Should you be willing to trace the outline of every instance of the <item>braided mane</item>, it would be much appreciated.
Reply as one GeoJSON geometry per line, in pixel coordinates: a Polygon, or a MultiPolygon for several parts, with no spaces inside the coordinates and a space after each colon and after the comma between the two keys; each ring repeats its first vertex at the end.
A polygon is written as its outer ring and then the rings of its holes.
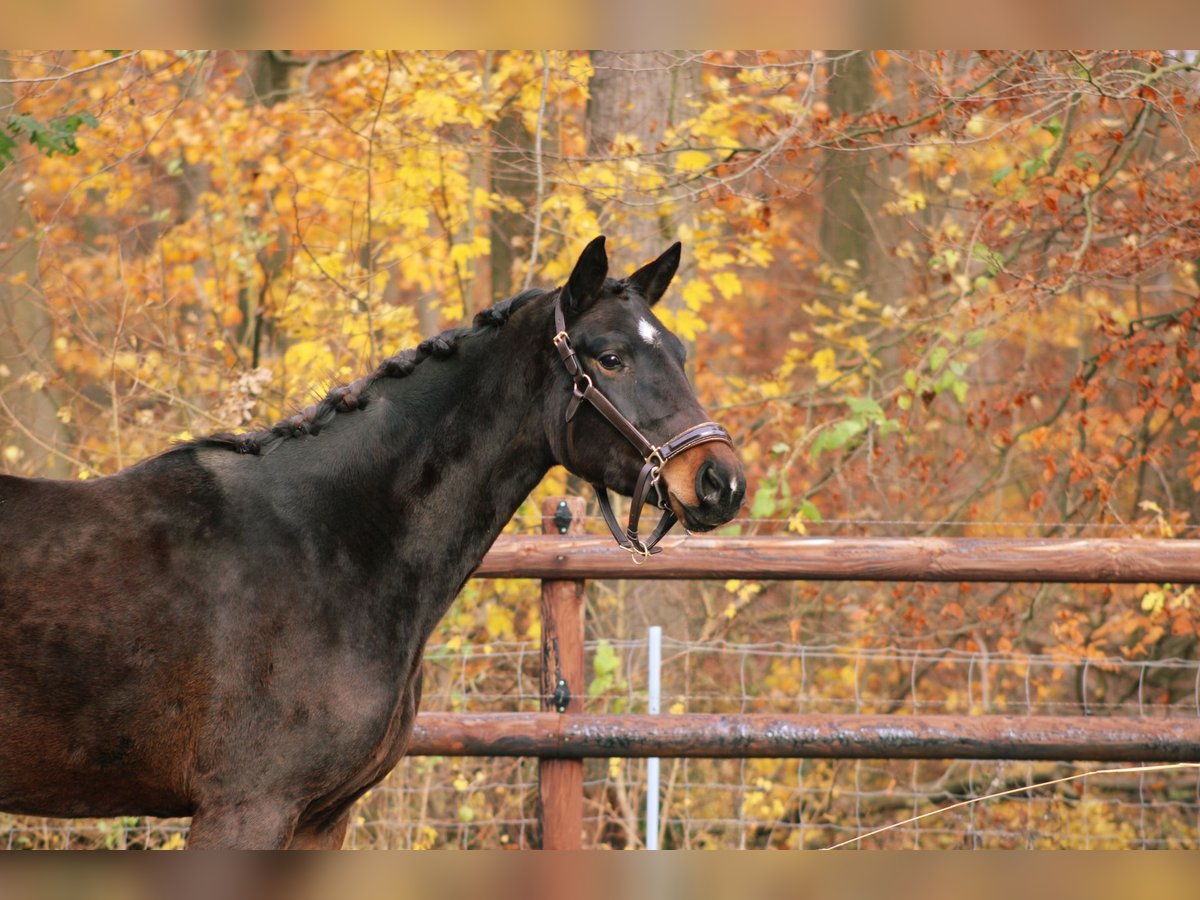
{"type": "Polygon", "coordinates": [[[252,455],[265,455],[286,438],[317,434],[339,413],[365,408],[368,401],[365,391],[381,379],[406,377],[427,358],[444,359],[455,354],[461,339],[503,326],[512,315],[531,301],[551,293],[542,289],[529,289],[476,314],[471,328],[452,328],[421,342],[417,347],[404,350],[384,360],[375,371],[348,384],[333,387],[323,399],[267,429],[242,434],[218,433],[186,442],[178,447],[214,447],[252,455]]]}

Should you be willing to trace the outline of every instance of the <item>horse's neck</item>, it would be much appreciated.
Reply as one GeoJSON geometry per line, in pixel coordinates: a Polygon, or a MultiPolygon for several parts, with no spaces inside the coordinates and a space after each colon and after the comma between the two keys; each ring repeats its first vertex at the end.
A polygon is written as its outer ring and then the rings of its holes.
{"type": "Polygon", "coordinates": [[[429,361],[420,365],[408,379],[380,383],[382,392],[393,409],[390,418],[397,437],[420,433],[418,445],[395,460],[395,495],[414,522],[420,521],[431,527],[440,522],[465,543],[473,533],[490,534],[489,544],[552,463],[542,421],[547,353],[514,324],[464,340],[456,357],[444,362],[429,361]]]}
{"type": "Polygon", "coordinates": [[[315,437],[286,442],[271,459],[290,451],[302,475],[322,480],[321,494],[340,509],[339,518],[381,555],[390,543],[387,580],[399,594],[442,597],[444,602],[422,605],[431,627],[505,525],[553,462],[542,422],[550,354],[537,343],[550,324],[534,309],[498,329],[461,339],[457,353],[447,360],[427,359],[404,378],[381,378],[371,389],[365,410],[339,415],[332,428],[315,437]]]}

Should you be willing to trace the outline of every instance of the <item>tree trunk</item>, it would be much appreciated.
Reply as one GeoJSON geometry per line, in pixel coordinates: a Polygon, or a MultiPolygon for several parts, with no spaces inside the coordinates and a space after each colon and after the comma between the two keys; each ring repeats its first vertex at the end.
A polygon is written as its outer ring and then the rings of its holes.
{"type": "MultiPolygon", "coordinates": [[[[837,267],[843,267],[849,259],[856,261],[859,267],[859,280],[864,283],[869,279],[871,248],[867,195],[870,186],[869,159],[868,154],[844,151],[835,148],[828,151],[823,171],[822,186],[820,240],[825,260],[837,267]]],[[[831,59],[827,95],[827,102],[834,122],[844,115],[853,119],[868,109],[874,97],[867,52],[855,52],[848,56],[845,51],[828,51],[831,59]]]]}
{"type": "Polygon", "coordinates": [[[493,300],[510,297],[518,287],[514,272],[515,261],[528,250],[532,234],[532,217],[536,200],[536,178],[533,158],[534,138],[525,125],[519,111],[510,106],[502,114],[492,130],[490,140],[490,172],[491,188],[494,193],[513,198],[520,202],[522,210],[495,209],[490,213],[491,289],[493,300]]]}
{"type": "Polygon", "coordinates": [[[286,63],[272,51],[249,51],[244,77],[247,82],[247,95],[252,101],[269,108],[286,97],[290,91],[290,71],[292,67],[286,63]]]}
{"type": "MultiPolygon", "coordinates": [[[[16,159],[0,175],[0,283],[0,394],[12,416],[0,418],[0,469],[59,478],[70,473],[67,462],[50,448],[65,449],[69,442],[69,432],[56,415],[57,404],[44,386],[18,384],[20,379],[33,373],[49,380],[56,369],[53,354],[54,323],[40,288],[36,232],[21,195],[21,159],[16,159]]],[[[12,85],[4,83],[12,78],[11,62],[0,55],[0,121],[13,112],[15,98],[12,85]]]]}
{"type": "MultiPolygon", "coordinates": [[[[242,320],[236,332],[237,343],[243,350],[239,355],[247,368],[258,368],[266,349],[274,338],[274,329],[268,313],[270,287],[283,273],[290,259],[291,235],[287,228],[281,226],[277,231],[276,250],[256,250],[260,279],[242,277],[238,295],[242,320]]],[[[291,66],[271,51],[252,51],[248,53],[244,77],[247,101],[268,108],[285,99],[291,91],[291,66]]],[[[375,249],[365,242],[361,250],[365,267],[367,258],[375,249]]],[[[262,219],[261,215],[253,224],[258,231],[262,219]]]]}
{"type": "MultiPolygon", "coordinates": [[[[688,114],[684,101],[699,90],[700,66],[698,59],[670,51],[593,51],[591,57],[594,73],[590,81],[587,114],[590,155],[603,157],[622,152],[614,144],[620,135],[634,137],[640,145],[643,163],[653,165],[660,160],[656,154],[669,128],[688,114]]],[[[665,220],[657,204],[647,205],[647,195],[631,183],[619,200],[624,206],[618,244],[632,248],[632,258],[641,262],[654,258],[674,238],[672,224],[665,220]]]]}

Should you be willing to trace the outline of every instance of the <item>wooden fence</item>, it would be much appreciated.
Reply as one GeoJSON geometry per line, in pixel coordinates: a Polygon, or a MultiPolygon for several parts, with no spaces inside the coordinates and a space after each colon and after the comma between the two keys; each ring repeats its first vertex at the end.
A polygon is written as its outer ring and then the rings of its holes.
{"type": "Polygon", "coordinates": [[[577,849],[581,846],[584,757],[759,757],[1059,760],[1146,762],[1200,762],[1200,719],[1107,717],[852,715],[585,715],[583,590],[585,579],[707,579],[1200,584],[1200,540],[900,538],[703,537],[667,538],[664,552],[639,565],[608,538],[582,535],[583,498],[552,499],[543,503],[543,537],[500,537],[475,576],[542,578],[541,713],[418,714],[410,755],[537,756],[544,849],[577,849]]]}

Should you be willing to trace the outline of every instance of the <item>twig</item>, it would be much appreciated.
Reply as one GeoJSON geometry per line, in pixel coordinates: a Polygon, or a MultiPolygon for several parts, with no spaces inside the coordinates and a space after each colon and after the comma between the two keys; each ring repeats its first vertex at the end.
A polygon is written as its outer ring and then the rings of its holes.
{"type": "Polygon", "coordinates": [[[1106,768],[1071,775],[1031,785],[1026,785],[965,800],[934,810],[914,816],[832,845],[823,849],[836,849],[859,842],[875,835],[901,827],[923,819],[988,800],[1077,780],[1095,775],[1116,774],[1185,769],[1200,769],[1200,763],[1191,763],[1183,762],[1142,766],[1106,768]]]}
{"type": "Polygon", "coordinates": [[[137,50],[78,69],[69,71],[59,75],[29,78],[0,79],[0,84],[26,84],[58,82],[77,75],[114,64],[137,56],[143,51],[137,50]]]}
{"type": "Polygon", "coordinates": [[[375,254],[372,237],[373,215],[372,205],[373,183],[373,163],[375,142],[378,125],[386,100],[392,69],[392,59],[390,51],[385,53],[387,64],[387,71],[371,125],[367,145],[366,184],[366,234],[365,238],[367,267],[364,303],[367,323],[370,356],[369,362],[372,367],[377,361],[375,330],[373,318],[372,297],[373,282],[375,273],[375,254]]]}
{"type": "Polygon", "coordinates": [[[334,53],[326,57],[298,58],[284,51],[270,50],[267,52],[275,62],[281,65],[292,67],[325,66],[338,62],[351,56],[360,51],[351,50],[334,53]]]}
{"type": "Polygon", "coordinates": [[[548,54],[544,49],[541,53],[543,68],[543,75],[536,127],[534,151],[537,183],[534,216],[534,226],[531,244],[530,259],[522,289],[529,289],[537,266],[540,247],[542,209],[544,201],[545,183],[544,162],[542,148],[543,123],[545,117],[549,71],[548,54]]]}
{"type": "Polygon", "coordinates": [[[91,475],[98,474],[93,467],[79,459],[63,452],[45,441],[27,427],[15,414],[5,401],[1,392],[0,394],[0,408],[16,428],[28,439],[45,451],[77,467],[91,475]]]}

